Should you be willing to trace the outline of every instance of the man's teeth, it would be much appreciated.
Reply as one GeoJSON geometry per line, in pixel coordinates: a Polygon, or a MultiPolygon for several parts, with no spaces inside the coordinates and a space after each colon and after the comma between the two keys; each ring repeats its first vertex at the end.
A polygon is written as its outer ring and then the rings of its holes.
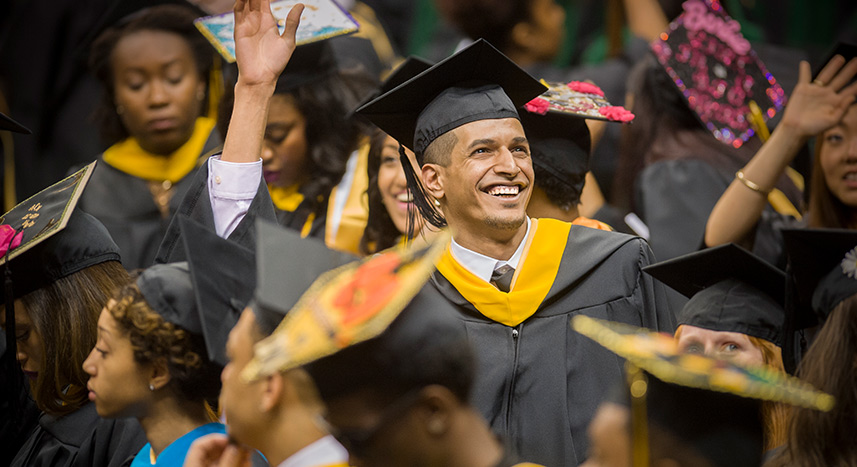
{"type": "Polygon", "coordinates": [[[404,192],[406,193],[401,193],[396,197],[397,201],[407,203],[409,203],[413,201],[413,197],[411,193],[409,192],[404,192]]]}
{"type": "Polygon", "coordinates": [[[519,186],[495,186],[488,191],[488,194],[495,196],[504,195],[511,195],[513,196],[519,193],[519,186]]]}

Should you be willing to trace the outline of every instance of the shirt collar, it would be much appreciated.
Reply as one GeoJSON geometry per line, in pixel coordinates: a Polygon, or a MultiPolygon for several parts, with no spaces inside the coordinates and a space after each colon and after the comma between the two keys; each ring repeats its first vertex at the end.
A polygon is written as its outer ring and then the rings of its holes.
{"type": "Polygon", "coordinates": [[[347,464],[348,460],[348,454],[344,447],[336,441],[333,436],[327,435],[300,450],[282,462],[278,467],[313,467],[321,465],[328,465],[347,464]]]}
{"type": "Polygon", "coordinates": [[[473,274],[489,283],[494,270],[500,266],[507,265],[517,269],[519,263],[522,255],[524,246],[528,237],[531,226],[531,220],[527,216],[527,229],[525,235],[512,256],[506,261],[494,259],[466,248],[457,243],[454,238],[451,240],[450,250],[454,259],[466,269],[473,274]]]}

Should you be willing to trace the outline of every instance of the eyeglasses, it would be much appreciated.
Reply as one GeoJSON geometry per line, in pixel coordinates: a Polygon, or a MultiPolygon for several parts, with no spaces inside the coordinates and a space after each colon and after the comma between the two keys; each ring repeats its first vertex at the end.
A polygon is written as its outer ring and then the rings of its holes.
{"type": "Polygon", "coordinates": [[[413,407],[421,398],[421,387],[410,391],[401,396],[384,408],[376,424],[372,427],[363,429],[359,428],[343,429],[331,426],[330,431],[332,435],[353,457],[364,458],[379,434],[387,427],[413,407]]]}

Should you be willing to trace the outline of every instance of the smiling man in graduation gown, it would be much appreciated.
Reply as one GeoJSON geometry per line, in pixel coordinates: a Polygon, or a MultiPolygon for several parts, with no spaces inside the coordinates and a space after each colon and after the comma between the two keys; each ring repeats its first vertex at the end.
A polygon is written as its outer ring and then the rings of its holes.
{"type": "Polygon", "coordinates": [[[579,313],[671,332],[675,321],[666,307],[662,288],[640,272],[640,267],[653,261],[649,247],[639,238],[577,226],[550,219],[530,219],[525,214],[534,178],[528,143],[516,109],[546,89],[486,42],[479,41],[362,107],[358,111],[417,154],[421,169],[422,184],[411,170],[405,169],[421,215],[434,225],[451,227],[454,241],[439,262],[431,284],[456,307],[477,350],[478,372],[473,401],[496,431],[524,458],[547,465],[578,465],[587,454],[586,426],[608,389],[621,379],[623,360],[574,334],[568,320],[579,313]]]}

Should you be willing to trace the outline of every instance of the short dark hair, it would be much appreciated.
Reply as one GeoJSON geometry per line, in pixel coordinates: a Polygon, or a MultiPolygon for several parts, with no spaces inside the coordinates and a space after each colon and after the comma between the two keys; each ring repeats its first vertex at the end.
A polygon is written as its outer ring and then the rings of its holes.
{"type": "Polygon", "coordinates": [[[102,138],[107,145],[126,139],[130,135],[116,112],[115,89],[112,62],[113,52],[117,43],[127,35],[141,31],[161,31],[175,34],[183,38],[190,48],[201,82],[205,83],[212,67],[213,59],[212,48],[192,23],[198,17],[191,8],[178,5],[158,5],[141,10],[125,18],[103,32],[96,38],[90,49],[89,64],[94,74],[103,86],[105,91],[101,102],[96,109],[93,117],[99,127],[102,138]]]}
{"type": "Polygon", "coordinates": [[[538,164],[533,164],[535,182],[535,186],[544,191],[547,197],[552,204],[566,211],[570,210],[580,204],[580,200],[581,190],[572,189],[571,187],[583,186],[585,178],[585,173],[579,174],[568,174],[568,180],[564,181],[559,179],[551,172],[544,169],[538,164]]]}
{"type": "Polygon", "coordinates": [[[431,163],[446,167],[450,161],[450,155],[458,142],[458,138],[453,129],[444,133],[431,142],[425,150],[420,166],[426,163],[431,163]]]}

